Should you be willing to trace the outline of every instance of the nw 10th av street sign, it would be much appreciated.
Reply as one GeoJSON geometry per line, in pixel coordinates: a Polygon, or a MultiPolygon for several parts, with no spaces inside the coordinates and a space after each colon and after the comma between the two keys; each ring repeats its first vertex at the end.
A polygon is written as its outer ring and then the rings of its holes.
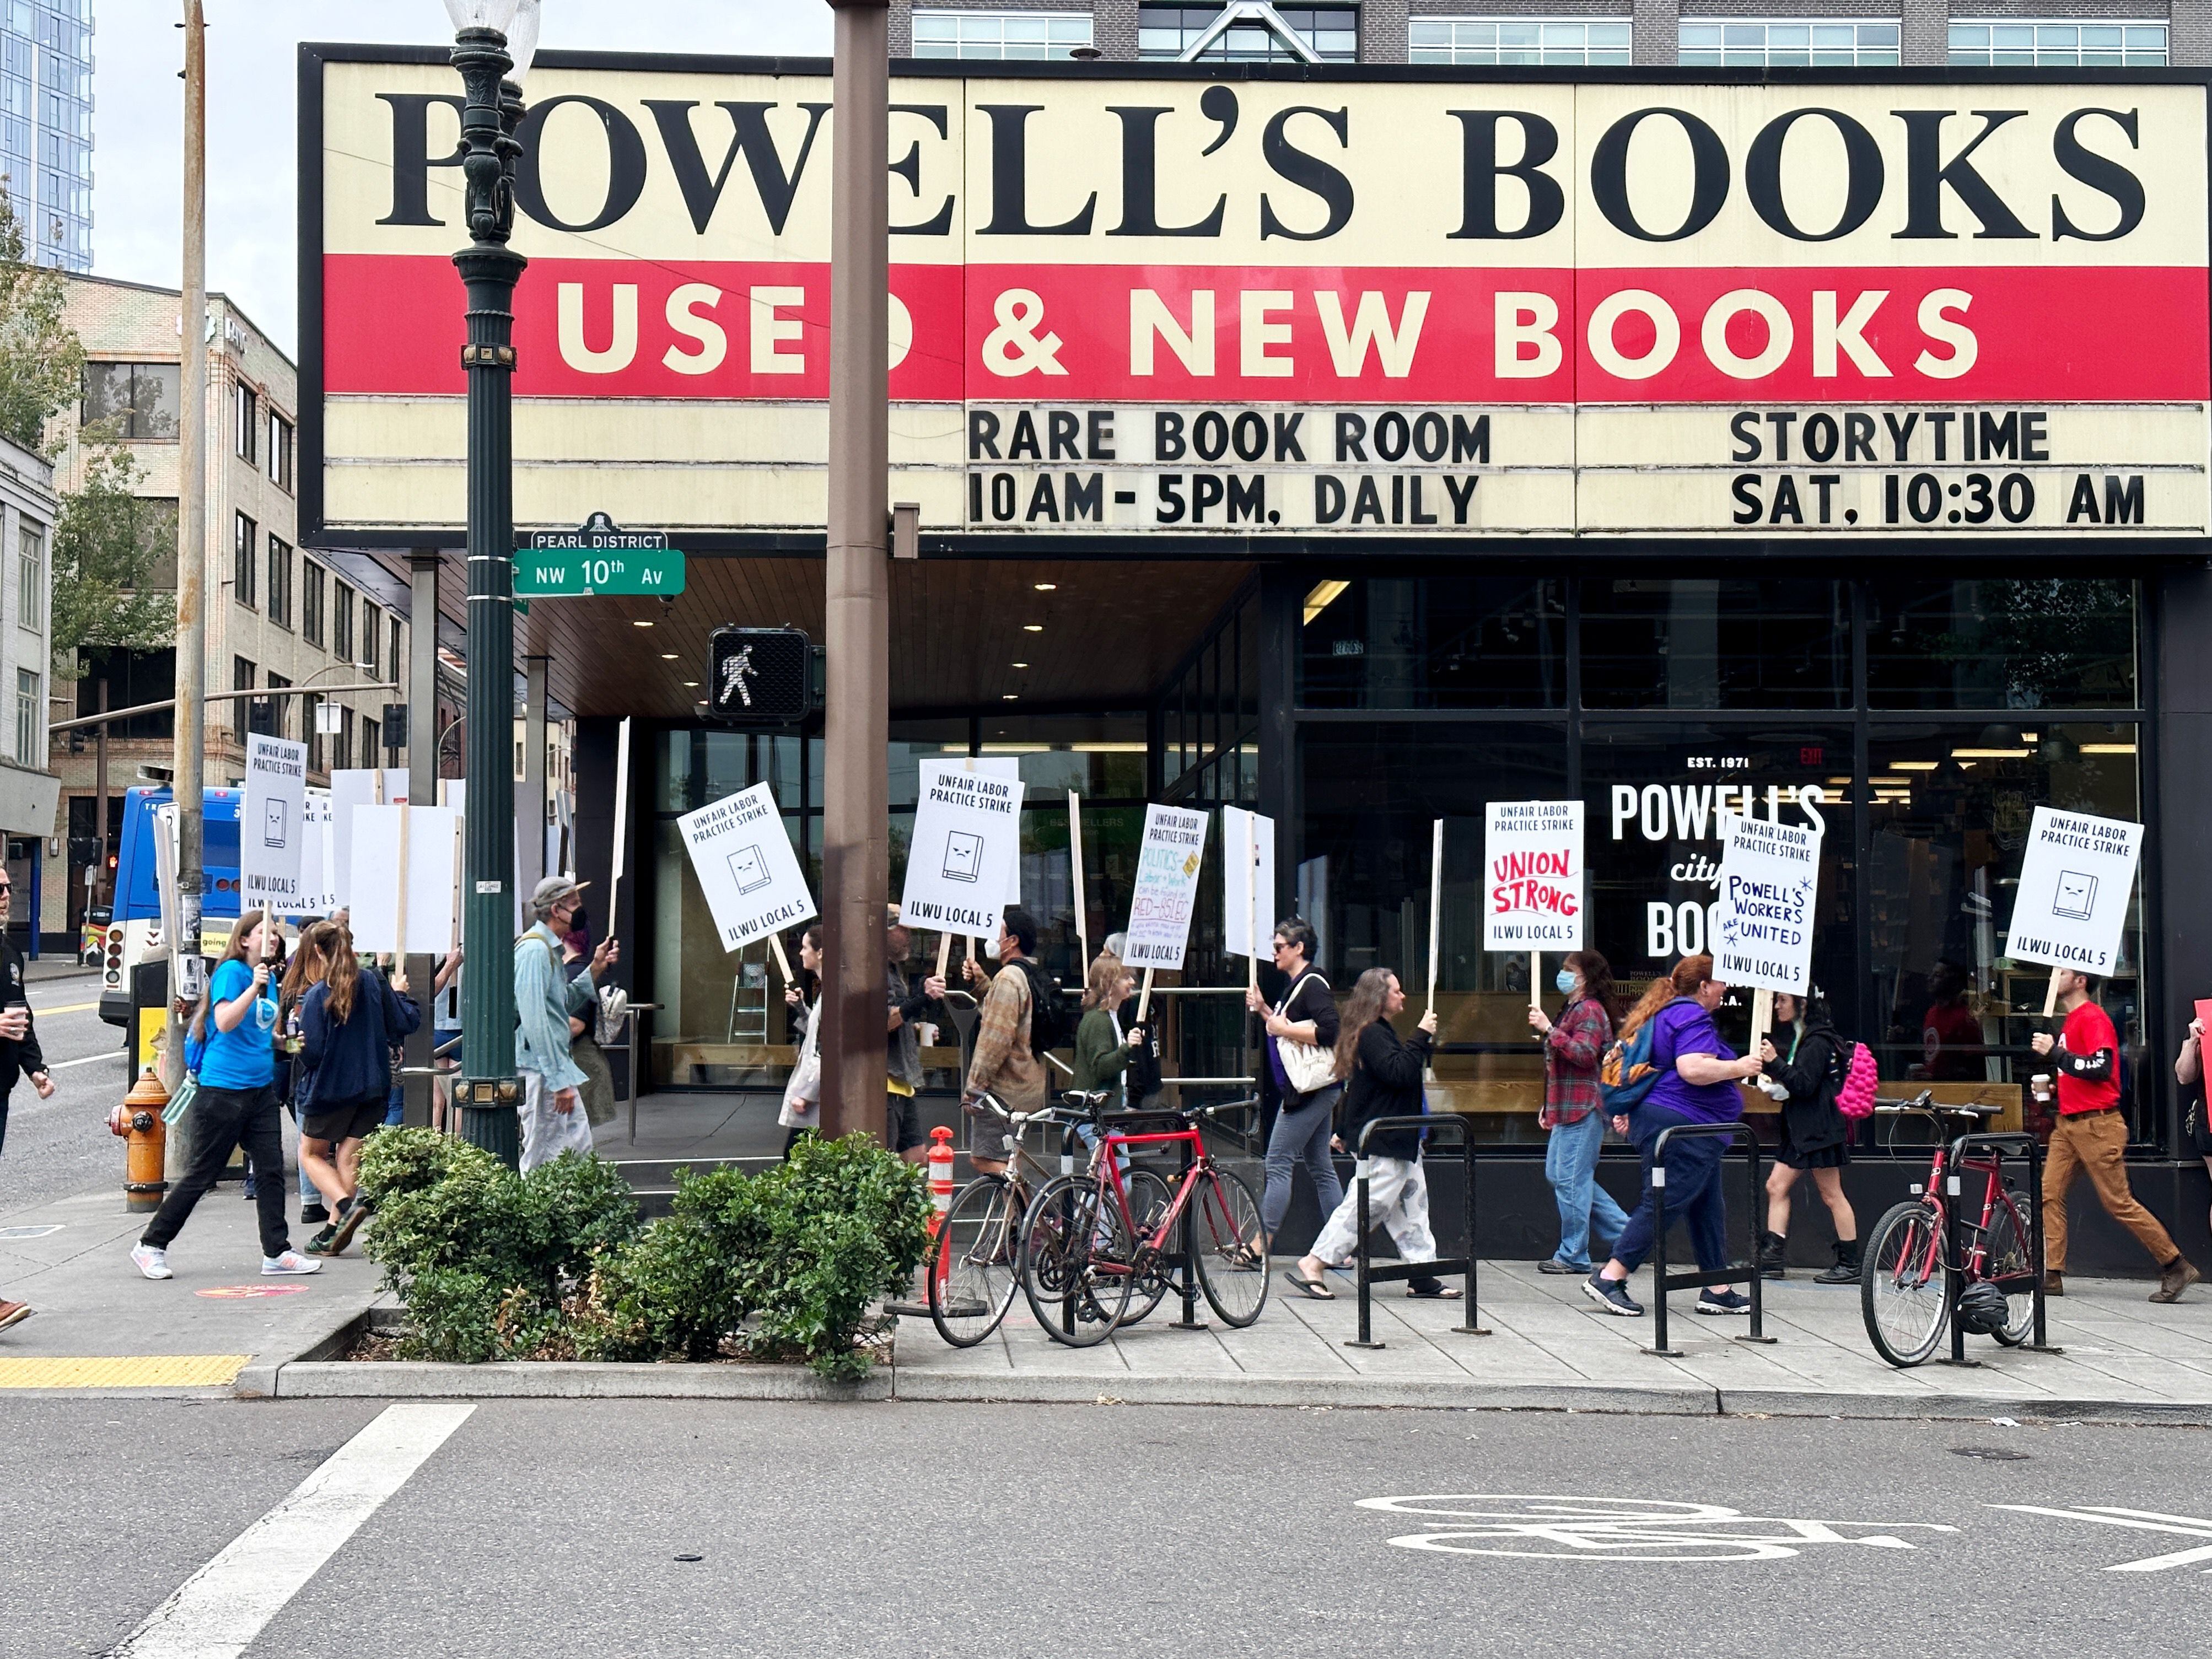
{"type": "Polygon", "coordinates": [[[669,546],[666,532],[623,530],[605,514],[595,514],[576,531],[533,532],[528,547],[515,554],[513,593],[520,598],[617,595],[674,596],[685,591],[684,553],[669,546]]]}

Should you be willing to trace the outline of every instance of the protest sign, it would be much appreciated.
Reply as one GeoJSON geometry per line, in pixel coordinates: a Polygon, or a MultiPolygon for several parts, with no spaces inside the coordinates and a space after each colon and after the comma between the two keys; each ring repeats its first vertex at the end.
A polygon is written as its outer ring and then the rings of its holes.
{"type": "Polygon", "coordinates": [[[302,813],[306,830],[301,855],[301,892],[288,913],[301,916],[325,916],[337,908],[334,830],[330,791],[310,787],[304,791],[302,813]]]}
{"type": "Polygon", "coordinates": [[[1003,911],[1018,893],[1020,817],[1023,787],[1017,761],[951,760],[920,762],[919,791],[900,906],[903,924],[995,939],[1003,911]]]}
{"type": "Polygon", "coordinates": [[[818,912],[769,785],[764,781],[679,817],[677,823],[726,952],[816,916],[818,912]]]}
{"type": "Polygon", "coordinates": [[[1200,811],[1154,804],[1148,805],[1132,895],[1126,963],[1134,967],[1180,969],[1183,964],[1206,836],[1206,814],[1200,811]]]}
{"type": "Polygon", "coordinates": [[[1583,804],[1580,801],[1490,802],[1485,848],[1485,950],[1498,951],[1572,951],[1584,944],[1584,889],[1583,804]]]}
{"type": "Polygon", "coordinates": [[[354,808],[351,842],[350,927],[356,949],[363,954],[445,954],[457,940],[461,815],[449,808],[368,805],[354,808]]]}
{"type": "Polygon", "coordinates": [[[240,826],[240,909],[264,908],[283,915],[298,914],[302,890],[303,848],[308,835],[305,821],[306,744],[259,733],[248,733],[246,744],[245,794],[240,826]]]}
{"type": "Polygon", "coordinates": [[[1723,845],[1712,948],[1714,979],[1728,983],[1805,995],[1809,988],[1810,963],[1822,835],[1808,826],[1723,812],[1720,821],[1723,845]]]}
{"type": "Polygon", "coordinates": [[[332,908],[349,907],[353,901],[352,887],[354,814],[358,807],[404,804],[407,799],[407,772],[403,769],[348,769],[331,771],[330,793],[333,823],[335,889],[337,903],[332,908]]]}
{"type": "Polygon", "coordinates": [[[1223,808],[1224,848],[1224,949],[1228,955],[1245,955],[1251,968],[1252,982],[1256,983],[1256,965],[1261,957],[1270,955],[1273,919],[1269,913],[1275,891],[1275,826],[1274,820],[1232,806],[1223,808]]]}
{"type": "Polygon", "coordinates": [[[2115,969],[2142,847],[2142,824],[2039,805],[2034,810],[2003,955],[2014,959],[2106,976],[2115,969]]]}

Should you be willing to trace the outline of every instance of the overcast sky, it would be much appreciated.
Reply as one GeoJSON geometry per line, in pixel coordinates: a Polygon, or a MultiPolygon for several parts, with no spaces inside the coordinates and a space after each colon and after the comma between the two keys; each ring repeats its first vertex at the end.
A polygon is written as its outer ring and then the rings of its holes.
{"type": "MultiPolygon", "coordinates": [[[[452,39],[441,0],[204,0],[209,24],[208,286],[228,294],[286,351],[296,355],[295,47],[302,40],[434,43],[452,39]]],[[[97,274],[172,287],[180,285],[181,0],[94,0],[94,270],[97,274]]],[[[823,0],[545,0],[544,47],[827,54],[832,14],[823,0]]]]}

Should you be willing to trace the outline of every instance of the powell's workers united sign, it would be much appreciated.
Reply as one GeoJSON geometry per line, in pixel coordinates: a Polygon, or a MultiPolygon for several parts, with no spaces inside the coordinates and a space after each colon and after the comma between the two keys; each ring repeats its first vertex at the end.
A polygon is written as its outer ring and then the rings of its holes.
{"type": "MultiPolygon", "coordinates": [[[[892,489],[938,531],[1047,536],[2178,535],[2208,529],[2207,89],[2176,78],[2051,83],[1606,82],[979,76],[905,66],[892,82],[892,489]]],[[[550,54],[533,75],[520,179],[516,517],[524,526],[574,525],[591,508],[681,528],[800,533],[824,521],[831,90],[827,75],[550,54]]],[[[411,539],[464,520],[458,87],[443,63],[304,47],[303,283],[322,536],[411,539]]]]}

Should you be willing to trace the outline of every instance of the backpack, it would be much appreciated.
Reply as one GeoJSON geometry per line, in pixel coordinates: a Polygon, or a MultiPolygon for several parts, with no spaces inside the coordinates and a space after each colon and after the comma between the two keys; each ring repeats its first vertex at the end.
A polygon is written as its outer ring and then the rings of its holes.
{"type": "Polygon", "coordinates": [[[1624,1115],[1644,1102],[1660,1073],[1650,1060],[1654,1022],[1648,1020],[1627,1037],[1615,1042],[1608,1047],[1600,1064],[1599,1091],[1609,1114],[1624,1115]]]}
{"type": "Polygon", "coordinates": [[[1055,981],[1048,979],[1028,957],[1015,963],[1027,980],[1031,1000],[1030,1051],[1038,1056],[1049,1050],[1072,1048],[1079,1020],[1055,981]]]}
{"type": "Polygon", "coordinates": [[[1838,1110],[1845,1119],[1855,1121],[1869,1117],[1874,1111],[1880,1079],[1875,1058],[1863,1042],[1853,1042],[1846,1075],[1834,1102],[1838,1110]]]}

